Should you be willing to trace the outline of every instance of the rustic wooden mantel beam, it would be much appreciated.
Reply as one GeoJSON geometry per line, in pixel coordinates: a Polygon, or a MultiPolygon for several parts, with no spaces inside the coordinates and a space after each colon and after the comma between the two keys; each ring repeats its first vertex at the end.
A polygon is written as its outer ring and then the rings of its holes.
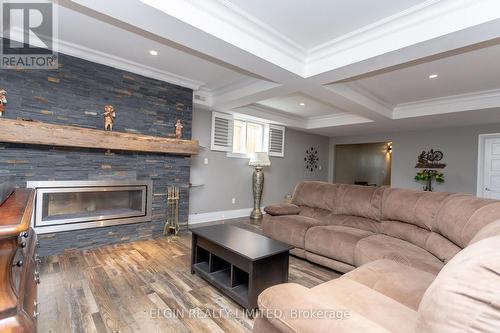
{"type": "Polygon", "coordinates": [[[0,118],[0,142],[56,146],[88,148],[130,151],[174,154],[181,155],[191,155],[198,154],[199,150],[199,145],[197,140],[182,140],[170,138],[166,138],[119,132],[112,132],[101,130],[70,126],[50,124],[36,121],[28,121],[0,118]]]}

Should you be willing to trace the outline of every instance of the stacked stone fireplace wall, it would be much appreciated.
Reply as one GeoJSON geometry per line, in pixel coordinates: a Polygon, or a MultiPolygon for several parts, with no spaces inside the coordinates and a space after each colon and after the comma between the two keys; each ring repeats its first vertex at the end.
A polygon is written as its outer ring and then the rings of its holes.
{"type": "MultiPolygon", "coordinates": [[[[183,138],[191,140],[192,102],[192,90],[125,71],[60,54],[60,68],[54,71],[42,70],[0,70],[0,89],[6,89],[8,96],[8,103],[4,117],[99,129],[103,128],[103,109],[106,104],[114,105],[117,116],[114,126],[114,131],[165,137],[173,136],[177,118],[183,122],[183,138]]],[[[180,222],[188,220],[190,158],[176,155],[83,149],[0,143],[0,174],[15,175],[18,187],[26,187],[26,181],[63,180],[131,179],[153,179],[152,222],[105,227],[40,235],[40,255],[51,255],[70,248],[82,249],[97,246],[161,236],[165,219],[167,185],[177,185],[181,188],[180,209],[180,222]]]]}

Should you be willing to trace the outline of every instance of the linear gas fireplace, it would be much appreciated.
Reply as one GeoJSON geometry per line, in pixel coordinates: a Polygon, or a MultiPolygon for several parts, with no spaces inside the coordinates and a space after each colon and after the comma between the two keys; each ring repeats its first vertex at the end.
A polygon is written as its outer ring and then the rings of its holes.
{"type": "Polygon", "coordinates": [[[82,229],[151,221],[152,193],[152,181],[132,181],[36,181],[27,183],[27,187],[36,189],[36,195],[33,226],[36,232],[40,234],[82,229]]]}

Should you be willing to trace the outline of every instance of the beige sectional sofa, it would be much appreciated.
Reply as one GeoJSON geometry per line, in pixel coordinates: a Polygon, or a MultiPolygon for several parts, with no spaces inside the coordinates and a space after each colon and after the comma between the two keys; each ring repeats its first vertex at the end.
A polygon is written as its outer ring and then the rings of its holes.
{"type": "Polygon", "coordinates": [[[259,298],[259,306],[265,315],[256,319],[254,332],[500,332],[500,201],[479,198],[464,194],[416,191],[384,187],[369,187],[318,182],[303,182],[297,185],[291,204],[279,204],[266,207],[263,229],[265,235],[295,246],[292,254],[346,274],[339,278],[310,289],[292,283],[275,286],[264,291],[259,298]],[[344,319],[295,317],[287,314],[296,313],[296,309],[347,310],[350,316],[344,319]],[[269,315],[269,310],[279,310],[282,315],[269,315]]]}

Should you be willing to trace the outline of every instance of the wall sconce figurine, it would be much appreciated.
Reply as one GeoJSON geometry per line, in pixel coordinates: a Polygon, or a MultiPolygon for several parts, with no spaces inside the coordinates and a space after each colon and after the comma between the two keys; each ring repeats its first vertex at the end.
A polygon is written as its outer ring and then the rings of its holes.
{"type": "Polygon", "coordinates": [[[7,104],[7,100],[6,95],[7,97],[7,92],[5,90],[1,89],[0,92],[0,117],[2,117],[5,110],[5,105],[7,104]]]}
{"type": "Polygon", "coordinates": [[[175,135],[176,139],[181,139],[182,137],[182,132],[183,126],[180,119],[179,118],[176,122],[175,127],[175,135]]]}
{"type": "Polygon", "coordinates": [[[103,112],[104,120],[104,127],[105,131],[112,131],[113,129],[113,124],[115,117],[116,119],[116,114],[112,105],[105,105],[104,108],[104,114],[103,112]]]}

